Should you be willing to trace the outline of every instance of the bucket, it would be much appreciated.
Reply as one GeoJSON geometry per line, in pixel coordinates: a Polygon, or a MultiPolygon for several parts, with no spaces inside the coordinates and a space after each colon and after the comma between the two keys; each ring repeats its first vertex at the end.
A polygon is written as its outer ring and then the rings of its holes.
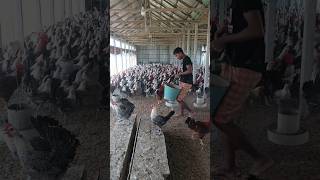
{"type": "Polygon", "coordinates": [[[8,121],[15,129],[19,130],[28,129],[32,128],[32,125],[30,119],[33,111],[24,104],[19,105],[17,104],[13,104],[8,107],[8,121]]]}
{"type": "Polygon", "coordinates": [[[211,75],[213,85],[211,98],[211,102],[213,105],[213,112],[215,112],[219,105],[221,101],[225,95],[230,85],[230,82],[216,75],[211,75]]]}
{"type": "Polygon", "coordinates": [[[164,91],[164,99],[168,101],[175,101],[177,98],[180,92],[180,88],[178,86],[171,84],[165,84],[164,91]]]}

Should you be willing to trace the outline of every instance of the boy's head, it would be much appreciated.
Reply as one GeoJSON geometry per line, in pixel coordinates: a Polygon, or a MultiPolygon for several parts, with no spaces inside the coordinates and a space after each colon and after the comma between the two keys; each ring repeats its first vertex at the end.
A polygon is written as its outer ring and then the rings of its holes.
{"type": "Polygon", "coordinates": [[[183,48],[178,47],[174,50],[173,55],[175,55],[175,56],[178,60],[182,60],[184,57],[184,53],[182,49],[183,48]]]}

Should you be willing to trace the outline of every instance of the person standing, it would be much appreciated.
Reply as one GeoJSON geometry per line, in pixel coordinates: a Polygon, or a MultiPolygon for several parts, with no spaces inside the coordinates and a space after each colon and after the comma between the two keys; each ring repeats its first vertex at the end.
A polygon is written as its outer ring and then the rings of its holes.
{"type": "Polygon", "coordinates": [[[264,17],[263,6],[261,0],[232,0],[232,19],[231,24],[228,28],[223,27],[216,32],[212,47],[213,51],[220,52],[225,49],[226,58],[226,62],[222,67],[221,77],[230,80],[230,86],[228,91],[216,112],[213,123],[222,131],[223,136],[224,152],[226,153],[225,166],[221,170],[220,175],[234,180],[238,173],[235,165],[236,153],[237,150],[242,150],[249,154],[254,160],[254,164],[249,173],[254,176],[258,176],[267,169],[272,166],[273,161],[256,150],[253,146],[247,139],[242,131],[233,121],[238,118],[242,107],[248,97],[250,92],[258,83],[261,79],[262,75],[265,70],[265,65],[264,61],[265,57],[264,30],[264,17]]]}
{"type": "Polygon", "coordinates": [[[179,103],[180,104],[181,116],[184,116],[184,109],[186,109],[193,115],[194,113],[188,106],[185,102],[184,100],[186,96],[187,96],[190,89],[192,88],[193,84],[193,71],[192,62],[190,58],[186,55],[184,53],[182,49],[183,48],[177,47],[174,51],[173,53],[177,59],[177,60],[182,61],[182,68],[183,72],[176,74],[176,77],[180,77],[179,83],[179,87],[181,88],[180,94],[178,95],[177,100],[179,103]]]}

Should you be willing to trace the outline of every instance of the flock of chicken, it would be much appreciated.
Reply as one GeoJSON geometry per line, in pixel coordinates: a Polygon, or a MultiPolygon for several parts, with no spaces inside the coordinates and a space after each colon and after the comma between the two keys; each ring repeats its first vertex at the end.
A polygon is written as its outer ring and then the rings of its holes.
{"type": "Polygon", "coordinates": [[[18,47],[10,45],[4,50],[1,65],[1,70],[2,76],[17,76],[24,74],[22,83],[31,89],[34,94],[46,94],[50,97],[76,101],[78,91],[82,92],[87,90],[87,86],[99,84],[100,72],[101,66],[107,67],[107,51],[108,41],[102,29],[107,25],[105,16],[96,11],[92,13],[86,13],[77,15],[60,23],[48,27],[45,32],[37,33],[34,39],[35,34],[30,35],[25,41],[25,48],[18,47]]]}
{"type": "MultiPolygon", "coordinates": [[[[164,126],[172,117],[175,113],[175,111],[170,111],[167,115],[163,116],[158,113],[159,102],[163,97],[165,83],[176,83],[175,75],[181,71],[181,70],[176,67],[172,65],[152,64],[148,64],[144,65],[138,65],[127,70],[119,74],[112,77],[111,82],[111,91],[112,93],[110,105],[114,111],[118,121],[129,119],[134,110],[135,105],[128,100],[128,96],[135,95],[140,95],[147,96],[156,95],[158,102],[157,104],[152,105],[152,111],[151,109],[150,119],[152,123],[160,127],[164,126]]],[[[196,135],[200,140],[201,145],[203,145],[202,139],[210,130],[210,122],[205,122],[197,121],[189,116],[185,122],[190,129],[194,132],[192,136],[196,135]]],[[[198,89],[197,92],[200,90],[203,85],[204,81],[203,76],[204,73],[201,67],[196,74],[196,85],[198,89]]]]}
{"type": "MultiPolygon", "coordinates": [[[[172,65],[154,64],[147,64],[143,65],[138,65],[129,69],[119,74],[113,76],[111,80],[111,92],[117,89],[124,93],[128,95],[140,95],[149,96],[154,95],[157,91],[162,86],[166,83],[176,83],[175,75],[182,71],[176,67],[172,65]]],[[[196,84],[198,87],[202,87],[204,82],[204,75],[203,68],[201,68],[197,71],[196,78],[196,84]]]]}
{"type": "MultiPolygon", "coordinates": [[[[24,91],[29,91],[28,95],[35,97],[44,97],[54,100],[55,105],[59,106],[61,101],[75,102],[79,96],[79,92],[86,92],[89,87],[100,87],[102,77],[107,77],[107,74],[101,74],[101,68],[103,73],[107,69],[108,49],[108,39],[106,35],[107,21],[106,15],[96,10],[91,12],[82,13],[66,20],[50,26],[40,33],[34,33],[26,38],[24,43],[24,48],[17,43],[11,43],[0,55],[0,81],[8,83],[8,88],[1,88],[0,95],[4,95],[6,102],[17,87],[23,87],[24,91]]],[[[31,130],[37,132],[37,136],[33,138],[29,139],[22,134],[21,131],[7,122],[3,134],[9,147],[24,166],[27,175],[32,179],[42,179],[50,177],[55,179],[67,170],[69,163],[73,160],[79,142],[72,133],[60,125],[57,120],[46,117],[35,116],[37,117],[30,119],[32,126],[31,130]]]]}

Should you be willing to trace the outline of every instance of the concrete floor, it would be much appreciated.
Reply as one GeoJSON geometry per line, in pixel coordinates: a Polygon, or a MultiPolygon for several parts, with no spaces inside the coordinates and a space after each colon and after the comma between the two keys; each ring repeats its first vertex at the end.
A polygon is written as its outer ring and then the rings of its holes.
{"type": "MultiPolygon", "coordinates": [[[[210,137],[208,134],[204,139],[205,144],[202,150],[198,140],[191,139],[192,131],[186,126],[185,121],[186,117],[183,118],[174,116],[162,129],[164,133],[166,142],[168,159],[169,163],[170,171],[170,180],[205,180],[210,179],[210,155],[209,157],[210,148],[209,141],[210,137]]],[[[135,109],[136,113],[142,113],[150,116],[151,110],[150,105],[156,102],[155,98],[138,97],[130,98],[130,100],[136,105],[135,109]]],[[[201,121],[205,121],[209,115],[209,106],[204,109],[200,109],[196,110],[197,114],[195,119],[201,121]]],[[[166,115],[171,109],[162,105],[159,109],[158,113],[162,115],[166,115]]],[[[195,100],[194,96],[191,95],[187,97],[186,101],[192,109],[196,109],[191,105],[195,100]]],[[[177,112],[178,114],[181,112],[177,112]]]]}
{"type": "MultiPolygon", "coordinates": [[[[247,105],[244,113],[238,123],[246,135],[259,150],[270,157],[275,161],[275,165],[273,167],[263,174],[261,178],[265,180],[320,180],[320,114],[313,114],[308,118],[302,122],[302,127],[308,130],[310,134],[310,141],[304,145],[296,146],[283,146],[274,144],[267,140],[267,130],[269,125],[276,122],[277,118],[277,109],[275,105],[272,107],[267,107],[257,104],[247,105]]],[[[223,158],[222,147],[220,139],[220,132],[216,129],[214,130],[215,136],[212,152],[215,161],[214,168],[215,168],[220,166],[223,158]]],[[[247,173],[252,164],[252,159],[242,152],[239,152],[238,166],[242,168],[243,174],[247,173]]]]}

